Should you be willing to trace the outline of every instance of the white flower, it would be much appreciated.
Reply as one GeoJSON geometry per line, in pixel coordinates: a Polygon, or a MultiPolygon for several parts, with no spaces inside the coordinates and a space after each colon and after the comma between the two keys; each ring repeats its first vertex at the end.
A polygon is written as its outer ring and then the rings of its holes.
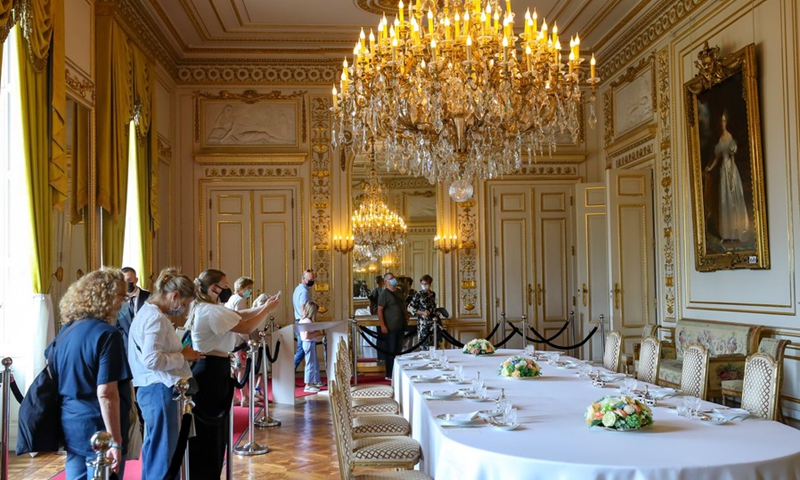
{"type": "Polygon", "coordinates": [[[512,377],[515,378],[520,378],[520,372],[517,370],[516,370],[512,373],[512,377]]]}
{"type": "Polygon", "coordinates": [[[631,415],[635,413],[635,408],[633,405],[627,404],[623,409],[626,414],[631,415]]]}
{"type": "Polygon", "coordinates": [[[613,427],[617,420],[617,415],[613,412],[606,412],[603,417],[602,420],[602,424],[606,427],[613,427]]]}

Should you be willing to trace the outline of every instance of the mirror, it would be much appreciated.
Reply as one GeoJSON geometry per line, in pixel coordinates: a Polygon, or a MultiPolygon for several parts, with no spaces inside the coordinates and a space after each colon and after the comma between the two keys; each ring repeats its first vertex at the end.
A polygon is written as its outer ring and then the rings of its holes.
{"type": "MultiPolygon", "coordinates": [[[[434,278],[433,286],[434,292],[439,276],[439,265],[434,247],[434,238],[437,234],[437,187],[424,179],[404,175],[393,170],[388,171],[382,158],[378,156],[375,167],[382,187],[384,200],[389,208],[403,218],[407,227],[406,241],[392,253],[381,256],[369,256],[357,247],[351,252],[352,268],[352,289],[353,303],[351,311],[357,316],[372,314],[368,294],[377,287],[375,277],[391,271],[398,279],[398,287],[403,298],[409,293],[401,277],[411,278],[413,290],[419,289],[419,278],[427,274],[434,278]]],[[[350,214],[356,209],[363,199],[366,182],[369,176],[370,161],[367,155],[356,157],[351,166],[351,179],[350,214]]]]}

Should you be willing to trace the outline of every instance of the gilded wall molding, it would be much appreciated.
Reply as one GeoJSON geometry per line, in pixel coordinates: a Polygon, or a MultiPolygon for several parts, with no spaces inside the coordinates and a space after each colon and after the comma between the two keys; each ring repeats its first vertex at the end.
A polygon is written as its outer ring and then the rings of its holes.
{"type": "Polygon", "coordinates": [[[670,63],[669,49],[665,48],[657,53],[657,61],[658,107],[657,113],[659,129],[660,142],[658,146],[660,162],[660,168],[656,169],[658,177],[657,182],[660,187],[660,207],[657,213],[662,234],[656,236],[656,241],[660,242],[662,274],[660,291],[661,299],[659,303],[664,310],[660,318],[669,321],[674,321],[677,315],[676,308],[676,291],[675,280],[676,276],[675,257],[674,183],[674,167],[672,158],[671,133],[670,63]]]}
{"type": "Polygon", "coordinates": [[[618,40],[602,52],[613,52],[607,57],[601,53],[602,60],[598,69],[600,78],[610,78],[639,54],[657,42],[663,35],[685,19],[699,7],[711,0],[661,0],[627,30],[620,35],[618,40]]]}
{"type": "MultiPolygon", "coordinates": [[[[312,235],[311,241],[312,251],[312,267],[319,278],[318,283],[330,285],[333,278],[331,270],[332,261],[331,236],[332,221],[331,202],[332,188],[331,184],[332,152],[330,134],[331,130],[330,119],[330,96],[310,96],[311,121],[311,203],[316,207],[312,209],[311,215],[312,235]]],[[[319,312],[324,315],[332,306],[330,289],[325,290],[317,289],[315,293],[315,301],[320,307],[319,312]]]]}
{"type": "Polygon", "coordinates": [[[211,178],[243,178],[266,177],[299,177],[298,168],[276,167],[211,167],[205,169],[205,176],[211,178]]]}
{"type": "Polygon", "coordinates": [[[160,134],[157,137],[157,149],[159,157],[168,160],[172,160],[172,147],[170,143],[164,138],[160,134]]]}
{"type": "Polygon", "coordinates": [[[68,90],[82,98],[93,106],[95,102],[95,92],[94,83],[90,80],[84,77],[78,73],[74,75],[69,68],[65,68],[65,79],[68,90]]]}
{"type": "Polygon", "coordinates": [[[305,99],[306,90],[295,91],[290,94],[284,94],[278,90],[273,90],[267,93],[259,93],[255,90],[249,89],[239,93],[232,93],[227,90],[221,90],[217,93],[194,91],[194,127],[195,143],[200,141],[200,99],[217,100],[229,100],[238,101],[248,104],[255,104],[263,101],[274,100],[301,99],[301,143],[307,142],[307,123],[305,99]]]}
{"type": "MultiPolygon", "coordinates": [[[[542,176],[561,177],[573,177],[578,175],[578,170],[576,166],[561,166],[539,165],[523,165],[517,174],[524,175],[542,176]]],[[[510,174],[507,178],[512,176],[510,174]]]]}
{"type": "Polygon", "coordinates": [[[457,231],[460,247],[457,251],[457,269],[459,281],[455,286],[458,290],[458,317],[478,317],[482,315],[478,303],[478,290],[480,286],[477,282],[477,262],[478,258],[477,247],[477,225],[476,204],[475,199],[460,203],[456,203],[456,211],[457,231]]]}
{"type": "Polygon", "coordinates": [[[610,89],[604,93],[603,98],[604,134],[604,146],[607,148],[613,144],[614,138],[614,130],[613,126],[614,122],[613,103],[613,99],[612,90],[610,89]]]}
{"type": "Polygon", "coordinates": [[[620,169],[645,159],[653,156],[655,151],[655,140],[654,136],[649,136],[617,150],[607,154],[607,159],[615,169],[620,169]]]}
{"type": "Polygon", "coordinates": [[[386,13],[388,17],[397,15],[398,9],[398,2],[391,0],[356,0],[357,7],[367,12],[379,15],[386,13]]]}
{"type": "Polygon", "coordinates": [[[408,177],[410,178],[394,179],[381,179],[382,182],[387,190],[415,188],[432,188],[432,185],[425,178],[419,177],[408,177]]]}
{"type": "Polygon", "coordinates": [[[341,71],[341,63],[326,61],[320,62],[302,62],[287,59],[271,63],[244,63],[232,65],[228,64],[210,63],[182,65],[177,68],[177,81],[182,84],[200,84],[219,83],[249,85],[255,84],[322,85],[328,85],[338,82],[341,71]]]}

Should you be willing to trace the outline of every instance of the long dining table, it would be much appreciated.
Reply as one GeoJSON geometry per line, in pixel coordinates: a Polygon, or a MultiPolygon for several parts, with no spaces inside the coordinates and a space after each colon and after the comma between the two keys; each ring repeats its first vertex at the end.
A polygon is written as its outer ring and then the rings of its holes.
{"type": "MultiPolygon", "coordinates": [[[[652,426],[632,431],[613,431],[587,426],[584,416],[588,406],[603,396],[619,395],[618,384],[610,383],[602,387],[594,386],[590,380],[577,377],[575,369],[560,368],[539,360],[543,376],[521,380],[498,376],[499,365],[510,356],[524,354],[518,350],[499,350],[492,355],[475,357],[456,350],[444,350],[451,365],[461,365],[468,380],[480,372],[491,398],[503,389],[507,398],[518,411],[519,428],[511,431],[497,429],[491,425],[464,427],[444,425],[435,417],[442,414],[466,414],[495,407],[492,402],[478,403],[459,396],[451,399],[427,399],[423,391],[454,391],[467,386],[447,383],[419,383],[411,380],[413,376],[433,376],[446,373],[435,369],[414,370],[428,360],[406,356],[396,358],[394,381],[395,397],[412,427],[412,435],[422,446],[422,460],[418,468],[438,480],[453,479],[463,480],[522,479],[685,480],[800,479],[800,431],[777,422],[752,417],[722,425],[716,425],[677,415],[675,407],[682,402],[679,396],[660,400],[652,409],[654,421],[652,426]]],[[[702,410],[719,406],[705,401],[702,410]]]]}

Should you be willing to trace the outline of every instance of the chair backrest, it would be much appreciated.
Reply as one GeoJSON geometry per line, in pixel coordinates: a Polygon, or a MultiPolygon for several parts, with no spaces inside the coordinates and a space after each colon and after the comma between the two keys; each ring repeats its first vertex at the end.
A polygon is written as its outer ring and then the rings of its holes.
{"type": "Polygon", "coordinates": [[[652,336],[656,336],[656,332],[658,327],[659,326],[655,324],[651,324],[647,323],[643,328],[642,340],[652,336]]]}
{"type": "Polygon", "coordinates": [[[693,343],[685,349],[682,363],[681,388],[685,395],[695,396],[705,400],[707,392],[709,363],[710,354],[707,348],[697,343],[693,343]]]}
{"type": "Polygon", "coordinates": [[[336,352],[337,358],[337,365],[341,364],[344,367],[345,375],[349,379],[352,375],[351,366],[349,362],[349,351],[346,343],[343,337],[340,337],[339,342],[337,346],[336,352]]]}
{"type": "Polygon", "coordinates": [[[767,337],[763,337],[759,342],[757,353],[766,353],[776,360],[780,364],[782,364],[785,351],[787,346],[790,342],[787,340],[783,340],[767,337]]]}
{"type": "Polygon", "coordinates": [[[622,339],[620,333],[613,331],[608,334],[606,341],[603,359],[603,366],[607,369],[615,372],[619,371],[620,356],[622,339]]]}
{"type": "Polygon", "coordinates": [[[746,358],[741,401],[741,407],[747,410],[754,416],[771,420],[777,420],[779,405],[779,392],[781,380],[780,364],[770,355],[763,353],[756,353],[746,358]]]}
{"type": "Polygon", "coordinates": [[[331,406],[332,419],[334,427],[336,446],[339,464],[340,476],[341,480],[350,480],[353,469],[352,434],[351,429],[352,423],[350,416],[349,406],[344,398],[343,389],[337,381],[331,380],[329,383],[329,390],[331,406]]]}
{"type": "Polygon", "coordinates": [[[657,338],[653,336],[648,336],[642,343],[640,353],[638,368],[636,375],[638,380],[644,381],[650,383],[655,384],[658,378],[658,371],[660,363],[660,353],[661,345],[657,338]]]}

